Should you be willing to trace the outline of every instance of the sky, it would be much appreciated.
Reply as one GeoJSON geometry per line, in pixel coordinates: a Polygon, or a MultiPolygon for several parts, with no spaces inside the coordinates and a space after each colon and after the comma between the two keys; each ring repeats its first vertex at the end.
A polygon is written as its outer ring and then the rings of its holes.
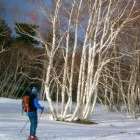
{"type": "MultiPolygon", "coordinates": [[[[34,24],[37,24],[41,26],[43,25],[44,27],[45,23],[45,18],[41,15],[44,15],[39,11],[42,11],[38,8],[40,8],[38,2],[38,0],[0,0],[0,16],[2,16],[11,28],[14,28],[14,23],[17,22],[26,22],[34,24]]],[[[49,0],[44,0],[44,3],[49,5],[50,4],[49,0]]]]}
{"type": "MultiPolygon", "coordinates": [[[[51,9],[51,4],[52,0],[0,0],[0,17],[2,17],[10,27],[12,30],[14,35],[14,31],[15,23],[17,22],[21,22],[34,24],[39,25],[39,29],[40,29],[42,35],[45,35],[47,30],[50,29],[50,22],[48,21],[47,14],[48,14],[45,8],[47,7],[51,9]]],[[[65,22],[64,18],[62,23],[63,23],[62,27],[65,31],[65,28],[67,24],[67,21],[65,24],[64,20],[65,22]]],[[[79,31],[79,36],[83,36],[84,33],[81,28],[79,31]]]]}

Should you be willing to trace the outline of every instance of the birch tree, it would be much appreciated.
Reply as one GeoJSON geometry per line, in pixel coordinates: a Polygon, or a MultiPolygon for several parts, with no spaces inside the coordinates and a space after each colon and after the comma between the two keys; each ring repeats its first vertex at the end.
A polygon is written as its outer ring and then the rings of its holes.
{"type": "MultiPolygon", "coordinates": [[[[79,1],[75,0],[71,2],[59,0],[55,0],[53,4],[53,12],[49,12],[50,16],[46,14],[52,26],[52,40],[51,49],[48,50],[48,46],[47,42],[43,42],[45,46],[48,57],[48,64],[46,67],[46,77],[44,80],[45,92],[49,105],[51,111],[54,119],[69,120],[69,121],[78,120],[78,119],[83,120],[88,119],[93,112],[100,92],[100,86],[104,87],[104,83],[102,84],[100,79],[105,76],[105,69],[108,64],[119,61],[125,54],[120,53],[117,55],[112,55],[114,49],[117,48],[116,41],[119,34],[128,23],[133,21],[133,20],[137,19],[137,16],[132,16],[134,11],[135,1],[131,0],[128,1],[120,0],[115,1],[111,0],[104,1],[100,0],[90,0],[85,2],[84,0],[79,1]],[[50,95],[50,88],[53,80],[57,86],[56,94],[60,96],[61,102],[60,111],[56,110],[56,109],[52,102],[50,95]],[[56,52],[61,49],[62,51],[63,60],[62,69],[62,73],[58,74],[57,72],[53,71],[55,66],[53,62],[54,61],[56,52]],[[76,84],[76,103],[73,102],[73,84],[75,81],[74,73],[75,75],[76,55],[79,49],[80,51],[79,65],[77,65],[78,69],[77,73],[78,77],[76,84]],[[72,30],[74,33],[74,43],[70,45],[70,33],[72,30]],[[63,11],[67,15],[65,20],[60,18],[63,11]],[[59,29],[60,33],[60,37],[57,39],[56,31],[59,29]],[[61,21],[65,22],[65,28],[61,28],[61,21]],[[83,40],[83,44],[79,45],[78,42],[79,39],[83,40]],[[54,77],[51,75],[57,75],[54,77]]],[[[46,10],[45,8],[42,8],[43,13],[46,10]]],[[[59,101],[57,105],[59,107],[59,101]]]]}

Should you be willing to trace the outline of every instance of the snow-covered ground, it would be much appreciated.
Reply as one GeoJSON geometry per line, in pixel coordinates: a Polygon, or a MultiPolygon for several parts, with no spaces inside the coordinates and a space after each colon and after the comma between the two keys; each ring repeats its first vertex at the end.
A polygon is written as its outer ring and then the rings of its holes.
{"type": "MultiPolygon", "coordinates": [[[[140,121],[139,119],[135,120],[131,119],[132,118],[126,116],[123,114],[112,112],[108,112],[104,110],[99,106],[97,106],[96,109],[95,113],[92,118],[94,121],[98,123],[99,124],[93,125],[86,125],[69,123],[59,122],[52,121],[48,119],[47,114],[43,114],[43,115],[40,120],[39,123],[37,134],[39,138],[39,140],[140,140],[140,121]]],[[[20,131],[24,125],[27,119],[27,117],[26,116],[21,114],[21,101],[19,100],[14,100],[2,98],[0,98],[0,140],[24,140],[28,137],[29,129],[29,123],[27,126],[23,131],[22,134],[20,131]]]]}

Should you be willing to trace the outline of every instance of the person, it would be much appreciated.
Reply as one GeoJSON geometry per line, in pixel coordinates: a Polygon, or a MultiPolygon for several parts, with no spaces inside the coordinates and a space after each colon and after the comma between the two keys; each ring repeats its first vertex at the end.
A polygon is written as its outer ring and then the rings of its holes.
{"type": "Polygon", "coordinates": [[[30,123],[30,134],[28,138],[28,140],[37,140],[36,133],[36,131],[38,123],[38,117],[37,110],[40,109],[42,114],[42,111],[43,113],[44,107],[40,105],[37,95],[38,95],[38,91],[36,87],[34,85],[33,87],[28,89],[25,93],[23,97],[23,110],[27,113],[30,123]]]}

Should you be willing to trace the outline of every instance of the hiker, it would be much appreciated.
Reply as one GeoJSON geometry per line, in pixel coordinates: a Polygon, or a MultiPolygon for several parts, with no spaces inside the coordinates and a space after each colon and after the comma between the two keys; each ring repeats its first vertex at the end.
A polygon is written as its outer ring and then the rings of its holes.
{"type": "Polygon", "coordinates": [[[30,122],[30,135],[28,139],[29,140],[37,140],[36,133],[37,126],[38,122],[38,117],[37,110],[40,109],[42,114],[42,111],[43,113],[44,108],[45,107],[41,106],[37,97],[38,95],[38,91],[36,87],[34,86],[30,88],[25,92],[25,93],[23,97],[23,109],[27,114],[29,118],[30,122]]]}

